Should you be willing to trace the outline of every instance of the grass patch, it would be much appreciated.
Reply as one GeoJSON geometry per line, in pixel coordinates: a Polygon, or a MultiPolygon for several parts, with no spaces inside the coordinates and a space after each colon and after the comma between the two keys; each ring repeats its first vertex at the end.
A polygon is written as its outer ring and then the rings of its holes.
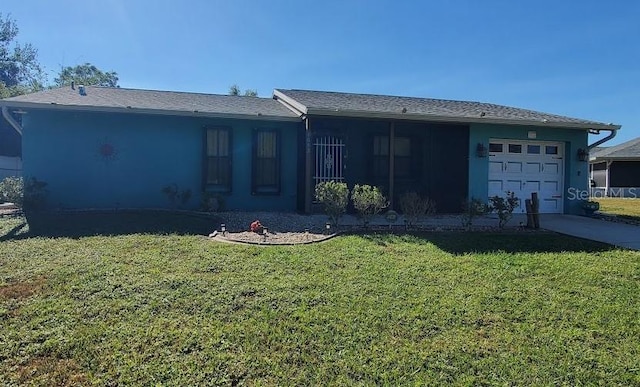
{"type": "Polygon", "coordinates": [[[598,198],[594,200],[600,203],[600,212],[615,215],[640,222],[640,199],[636,198],[598,198]]]}
{"type": "Polygon", "coordinates": [[[194,233],[169,233],[144,233],[57,237],[43,236],[22,225],[23,218],[0,218],[0,289],[26,289],[0,292],[0,384],[158,384],[183,385],[206,384],[393,384],[603,384],[640,385],[640,299],[640,253],[550,233],[491,234],[483,233],[430,233],[411,235],[376,234],[343,236],[321,244],[264,248],[216,243],[194,233]]]}

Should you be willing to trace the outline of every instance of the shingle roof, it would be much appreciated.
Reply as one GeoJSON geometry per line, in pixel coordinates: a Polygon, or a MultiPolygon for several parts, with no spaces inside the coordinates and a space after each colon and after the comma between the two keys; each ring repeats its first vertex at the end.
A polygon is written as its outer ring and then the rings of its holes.
{"type": "Polygon", "coordinates": [[[272,98],[264,98],[163,91],[85,86],[86,95],[80,95],[78,87],[74,90],[69,87],[56,88],[35,93],[0,100],[0,105],[19,107],[52,108],[70,108],[96,110],[116,111],[121,110],[163,114],[244,117],[256,117],[275,119],[298,119],[298,116],[272,98]]]}
{"type": "Polygon", "coordinates": [[[511,124],[560,126],[565,127],[585,129],[620,129],[616,125],[517,108],[488,103],[437,99],[380,95],[287,89],[276,89],[274,93],[275,98],[281,99],[303,114],[385,117],[402,119],[435,120],[467,122],[502,122],[511,124]]]}
{"type": "Polygon", "coordinates": [[[590,161],[616,159],[640,159],[640,137],[635,139],[625,142],[615,146],[601,148],[592,152],[590,156],[590,161]]]}

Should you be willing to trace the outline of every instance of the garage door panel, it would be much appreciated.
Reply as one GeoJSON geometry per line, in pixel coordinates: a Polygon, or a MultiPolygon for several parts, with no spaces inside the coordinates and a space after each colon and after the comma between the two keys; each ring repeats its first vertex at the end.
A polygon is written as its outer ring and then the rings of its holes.
{"type": "Polygon", "coordinates": [[[523,164],[522,162],[514,161],[510,161],[506,163],[506,172],[512,174],[512,173],[516,173],[521,174],[523,171],[523,164]]]}
{"type": "Polygon", "coordinates": [[[560,199],[557,199],[549,198],[547,199],[543,199],[541,203],[540,204],[540,212],[548,213],[551,212],[560,212],[562,208],[561,206],[562,204],[560,199]]]}
{"type": "Polygon", "coordinates": [[[516,193],[516,197],[522,190],[522,181],[518,180],[507,180],[505,186],[504,185],[505,191],[510,191],[516,193]]]}
{"type": "Polygon", "coordinates": [[[490,180],[489,183],[489,196],[493,196],[501,192],[505,192],[504,186],[504,182],[501,180],[490,180]]]}
{"type": "Polygon", "coordinates": [[[525,165],[525,173],[530,174],[539,174],[542,170],[542,163],[540,162],[527,162],[525,165]]]}
{"type": "Polygon", "coordinates": [[[525,183],[526,190],[530,192],[539,192],[541,189],[541,182],[538,180],[527,180],[525,183]]]}
{"type": "Polygon", "coordinates": [[[560,192],[560,185],[558,181],[543,181],[542,184],[541,191],[548,192],[554,194],[560,192]]]}
{"type": "Polygon", "coordinates": [[[496,161],[490,161],[489,164],[489,173],[502,173],[503,169],[503,163],[500,161],[494,162],[496,161]]]}
{"type": "Polygon", "coordinates": [[[543,171],[542,171],[544,175],[558,175],[560,172],[560,167],[559,163],[553,162],[545,162],[544,165],[543,171]]]}

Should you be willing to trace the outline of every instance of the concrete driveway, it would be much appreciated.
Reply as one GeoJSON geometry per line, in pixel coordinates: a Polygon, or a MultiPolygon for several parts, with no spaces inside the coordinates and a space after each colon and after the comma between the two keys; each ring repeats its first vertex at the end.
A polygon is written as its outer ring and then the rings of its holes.
{"type": "Polygon", "coordinates": [[[597,219],[582,216],[551,214],[543,214],[540,218],[540,224],[541,228],[568,235],[582,238],[606,243],[617,246],[635,250],[640,250],[640,226],[597,219]]]}

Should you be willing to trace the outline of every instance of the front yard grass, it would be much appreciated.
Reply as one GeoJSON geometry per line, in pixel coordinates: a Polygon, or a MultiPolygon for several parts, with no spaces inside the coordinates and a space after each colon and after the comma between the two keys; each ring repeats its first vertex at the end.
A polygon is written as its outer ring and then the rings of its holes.
{"type": "Polygon", "coordinates": [[[640,222],[640,198],[613,198],[607,197],[605,198],[597,198],[591,199],[600,203],[600,212],[615,215],[640,222]]]}
{"type": "Polygon", "coordinates": [[[337,237],[326,243],[300,246],[259,247],[216,243],[194,233],[164,234],[155,229],[131,234],[39,236],[29,231],[22,218],[0,218],[0,385],[130,385],[264,384],[269,385],[385,384],[540,385],[640,385],[640,253],[550,233],[433,233],[414,235],[367,234],[337,237]]]}

